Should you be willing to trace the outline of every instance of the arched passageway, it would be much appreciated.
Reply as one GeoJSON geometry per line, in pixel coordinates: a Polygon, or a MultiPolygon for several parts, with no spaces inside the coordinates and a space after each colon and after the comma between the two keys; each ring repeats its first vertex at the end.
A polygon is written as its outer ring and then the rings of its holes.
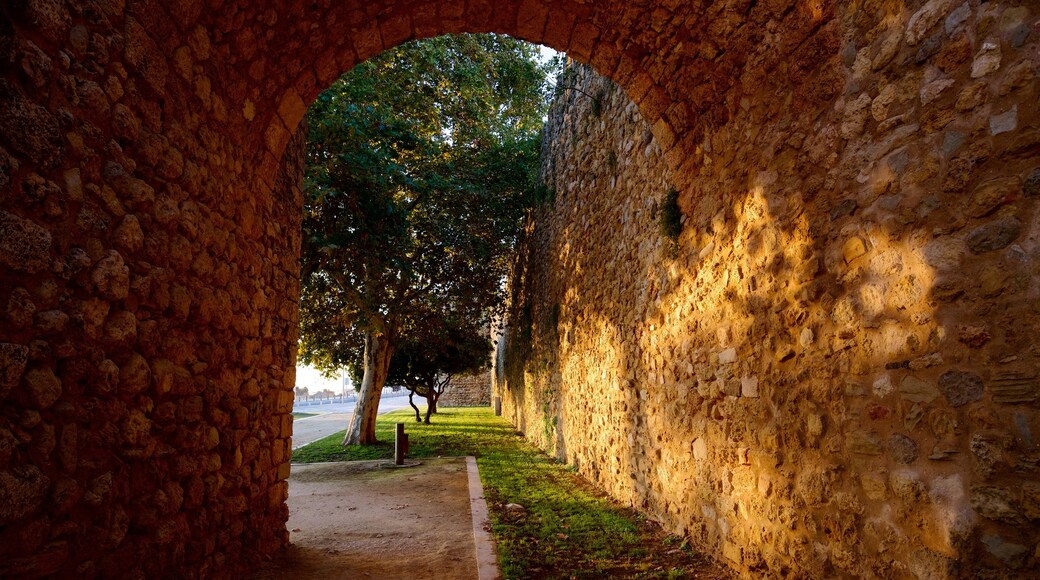
{"type": "MultiPolygon", "coordinates": [[[[17,0],[0,8],[0,281],[0,549],[3,574],[103,576],[224,573],[283,545],[298,292],[300,121],[309,100],[350,66],[408,39],[454,32],[498,31],[564,51],[620,84],[646,120],[692,228],[714,232],[713,216],[756,184],[766,188],[796,175],[785,191],[814,209],[805,227],[837,254],[794,260],[819,266],[797,274],[806,286],[792,297],[806,316],[848,313],[857,324],[867,317],[827,292],[834,262],[852,263],[876,243],[869,232],[852,231],[841,218],[873,211],[914,226],[936,278],[911,283],[906,292],[937,303],[936,346],[895,324],[890,340],[921,341],[906,352],[943,359],[892,387],[905,397],[877,406],[859,396],[849,336],[828,337],[838,374],[785,378],[786,384],[808,385],[842,422],[770,438],[781,451],[788,442],[822,435],[842,476],[841,492],[885,505],[892,493],[934,495],[929,476],[957,477],[929,520],[902,526],[922,548],[893,555],[893,566],[952,574],[970,553],[1008,567],[1035,565],[1034,544],[1022,539],[1037,516],[1032,435],[1037,429],[1035,357],[1024,333],[999,331],[995,319],[1035,326],[1034,247],[1037,143],[1035,7],[1020,2],[869,2],[841,7],[826,2],[783,0],[769,2],[297,1],[17,0]],[[860,451],[889,462],[882,442],[913,414],[951,419],[959,453],[950,462],[885,467],[917,478],[863,479],[878,466],[856,459],[860,451]],[[960,379],[947,388],[939,379],[953,364],[960,379]],[[1018,260],[1010,276],[999,275],[1008,260],[1018,260]]],[[[761,542],[790,555],[803,543],[838,560],[845,531],[877,525],[866,517],[798,524],[806,499],[823,501],[830,472],[770,483],[778,495],[809,488],[814,494],[764,505],[783,526],[762,526],[761,542]]],[[[745,572],[765,564],[738,555],[743,546],[712,536],[745,572]]],[[[780,348],[760,360],[766,366],[789,355],[780,348]]],[[[803,318],[795,311],[791,324],[803,336],[803,318]]],[[[778,560],[798,571],[799,561],[786,555],[778,560]]]]}

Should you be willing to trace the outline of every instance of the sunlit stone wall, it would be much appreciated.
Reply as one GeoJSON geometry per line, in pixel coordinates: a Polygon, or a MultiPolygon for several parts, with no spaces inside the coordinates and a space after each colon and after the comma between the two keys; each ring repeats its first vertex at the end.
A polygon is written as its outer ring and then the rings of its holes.
{"type": "MultiPolygon", "coordinates": [[[[1037,40],[1040,12],[1030,3],[932,2],[910,9],[899,3],[872,2],[843,15],[840,34],[812,49],[837,55],[809,88],[800,83],[799,61],[764,52],[748,59],[739,83],[719,99],[686,172],[669,171],[649,125],[620,88],[579,66],[554,105],[544,143],[544,179],[555,195],[533,210],[515,268],[508,330],[498,346],[495,394],[504,398],[504,415],[533,440],[618,497],[699,544],[750,578],[769,574],[820,577],[1029,577],[1040,571],[1040,354],[1034,341],[1040,330],[1040,222],[1040,132],[1037,40]],[[677,187],[684,224],[676,245],[661,233],[659,221],[666,192],[677,187]]],[[[784,53],[781,31],[767,29],[762,37],[784,53]]]]}
{"type": "Polygon", "coordinates": [[[502,32],[563,51],[621,85],[648,124],[619,142],[620,105],[607,102],[583,128],[581,108],[555,120],[554,134],[578,133],[553,151],[557,207],[541,209],[526,257],[550,261],[530,271],[529,296],[532,358],[514,358],[511,413],[532,437],[546,437],[614,490],[714,547],[741,570],[886,571],[965,573],[983,566],[1028,576],[1035,561],[1036,509],[1035,257],[1037,8],[1030,1],[582,0],[8,0],[0,3],[0,577],[227,577],[283,545],[298,294],[300,120],[317,94],[353,65],[412,38],[456,32],[502,32]],[[687,220],[674,261],[656,233],[651,207],[667,186],[677,187],[687,220]],[[616,172],[638,163],[648,146],[662,152],[638,179],[616,172]]]}

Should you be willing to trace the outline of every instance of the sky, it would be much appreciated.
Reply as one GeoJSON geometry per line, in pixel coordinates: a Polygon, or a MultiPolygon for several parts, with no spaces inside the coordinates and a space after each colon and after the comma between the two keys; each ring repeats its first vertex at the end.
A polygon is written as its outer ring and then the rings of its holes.
{"type": "Polygon", "coordinates": [[[544,62],[559,54],[558,51],[543,45],[537,45],[539,49],[540,55],[540,61],[544,62]]]}
{"type": "Polygon", "coordinates": [[[309,366],[297,365],[296,388],[307,388],[310,394],[315,394],[325,389],[331,390],[337,394],[341,394],[343,390],[342,379],[328,379],[322,376],[318,370],[309,366]]]}

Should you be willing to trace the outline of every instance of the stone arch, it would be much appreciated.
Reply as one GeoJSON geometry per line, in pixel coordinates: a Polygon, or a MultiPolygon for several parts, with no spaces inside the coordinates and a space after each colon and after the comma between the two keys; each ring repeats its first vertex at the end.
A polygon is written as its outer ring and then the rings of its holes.
{"type": "Polygon", "coordinates": [[[388,48],[412,39],[457,32],[498,32],[555,49],[588,64],[623,88],[648,120],[669,164],[676,170],[695,153],[701,116],[718,119],[728,116],[711,98],[736,82],[742,64],[739,50],[717,61],[703,57],[698,47],[701,42],[716,52],[757,42],[756,22],[781,17],[787,22],[797,22],[802,42],[833,17],[797,3],[760,11],[744,22],[734,5],[692,9],[670,9],[647,6],[618,8],[608,4],[529,0],[521,2],[432,2],[417,6],[393,1],[377,8],[360,9],[351,4],[296,2],[279,11],[279,18],[260,19],[234,33],[244,43],[266,37],[269,52],[240,63],[253,77],[230,80],[237,103],[229,103],[229,111],[239,108],[248,113],[249,136],[263,136],[263,143],[249,142],[254,164],[265,181],[273,179],[282,151],[310,102],[343,71],[388,48]],[[260,78],[270,69],[280,71],[275,82],[260,78]],[[724,23],[705,27],[705,21],[724,23]]]}
{"type": "MultiPolygon", "coordinates": [[[[939,0],[884,3],[876,12],[811,0],[652,2],[557,0],[452,1],[216,0],[16,0],[0,7],[0,415],[0,575],[226,575],[287,542],[284,524],[297,318],[301,156],[298,124],[308,103],[339,74],[368,57],[409,39],[456,32],[500,32],[553,47],[589,64],[624,88],[648,122],[685,207],[723,207],[721,186],[749,178],[743,157],[712,169],[713,188],[698,180],[708,152],[728,147],[718,129],[743,116],[761,115],[761,127],[777,135],[785,130],[763,105],[776,98],[804,131],[821,133],[817,154],[828,163],[893,107],[876,90],[899,69],[936,61],[965,78],[991,74],[1001,60],[975,36],[990,34],[1009,51],[1035,45],[1035,13],[1017,6],[1005,17],[939,0]],[[980,24],[962,41],[955,35],[966,22],[980,24]]],[[[1002,105],[1019,104],[1014,115],[991,122],[994,146],[1020,174],[1035,160],[1036,129],[1035,80],[1021,58],[1002,105]]],[[[1031,514],[1036,498],[991,485],[979,509],[1016,523],[1031,514]],[[1006,511],[1025,503],[1025,515],[1006,511]]],[[[1006,216],[987,224],[978,242],[990,246],[1031,226],[1006,216]]],[[[860,166],[876,162],[869,152],[842,160],[840,182],[803,184],[814,191],[854,183],[860,166]]],[[[942,110],[929,109],[918,118],[924,144],[952,118],[951,90],[942,110]]],[[[967,188],[986,153],[954,159],[967,188]]],[[[956,269],[957,247],[937,247],[935,258],[956,269]]],[[[945,557],[932,551],[921,556],[945,567],[945,557]]],[[[1026,300],[1019,295],[1007,303],[1022,312],[1026,300]]]]}

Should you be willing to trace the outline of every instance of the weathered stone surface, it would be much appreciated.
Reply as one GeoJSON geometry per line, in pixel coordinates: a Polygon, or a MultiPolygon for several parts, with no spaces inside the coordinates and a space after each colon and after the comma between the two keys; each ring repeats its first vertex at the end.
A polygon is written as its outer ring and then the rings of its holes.
{"type": "Polygon", "coordinates": [[[759,396],[759,392],[758,379],[755,377],[745,377],[741,379],[741,396],[754,398],[759,396]]]}
{"type": "Polygon", "coordinates": [[[1007,489],[991,486],[978,486],[971,489],[970,503],[975,512],[983,517],[1012,524],[1021,524],[1024,520],[1022,514],[1016,507],[1011,493],[1007,489]]]}
{"type": "Polygon", "coordinates": [[[921,403],[927,403],[932,401],[938,396],[938,392],[934,384],[924,381],[912,376],[908,376],[899,383],[899,391],[904,399],[914,402],[921,403]]]}
{"type": "Polygon", "coordinates": [[[20,381],[28,361],[29,348],[23,345],[8,343],[0,343],[0,400],[1,402],[20,381]]]}
{"type": "Polygon", "coordinates": [[[1040,482],[1025,482],[1022,486],[1022,498],[1023,512],[1024,516],[1032,520],[1036,520],[1040,519],[1040,482]]]}
{"type": "Polygon", "coordinates": [[[110,299],[119,300],[125,298],[129,290],[129,270],[120,254],[114,250],[108,252],[107,256],[99,261],[92,272],[92,281],[100,294],[110,299]]]}
{"type": "Polygon", "coordinates": [[[492,402],[491,395],[491,376],[489,372],[453,377],[437,404],[447,407],[482,406],[490,406],[492,402]]]}
{"type": "Polygon", "coordinates": [[[1002,57],[1001,53],[999,40],[992,38],[986,40],[982,45],[980,51],[976,54],[972,67],[971,74],[972,78],[980,78],[995,72],[1000,66],[1002,57]]]}
{"type": "Polygon", "coordinates": [[[981,399],[984,389],[984,384],[981,378],[974,373],[951,370],[942,374],[939,379],[939,388],[951,406],[958,407],[981,399]]]}
{"type": "Polygon", "coordinates": [[[905,435],[899,433],[890,435],[887,446],[888,451],[897,463],[906,464],[912,464],[918,457],[918,445],[913,439],[905,435]]]}
{"type": "Polygon", "coordinates": [[[965,240],[970,251],[975,254],[979,254],[1005,248],[1018,238],[1021,232],[1022,223],[1013,217],[1003,217],[978,227],[970,232],[965,240]]]}
{"type": "Polygon", "coordinates": [[[999,114],[992,116],[989,121],[990,133],[994,136],[1016,130],[1018,123],[1018,111],[1017,105],[999,114]]]}
{"type": "Polygon", "coordinates": [[[0,263],[12,269],[33,273],[40,271],[48,267],[49,252],[52,241],[51,233],[35,223],[4,211],[0,210],[0,263]]]}
{"type": "Polygon", "coordinates": [[[32,163],[45,167],[54,164],[63,152],[60,127],[56,119],[43,107],[28,100],[25,95],[13,90],[9,84],[0,79],[0,135],[10,136],[8,144],[14,152],[23,154],[32,163]]]}
{"type": "Polygon", "coordinates": [[[5,425],[0,432],[0,471],[32,466],[54,484],[43,502],[0,531],[0,577],[14,562],[65,577],[231,576],[287,542],[284,499],[297,315],[303,141],[295,126],[305,107],[338,73],[406,38],[462,30],[493,30],[545,42],[613,77],[619,86],[579,74],[574,80],[601,104],[566,89],[550,118],[543,178],[558,192],[554,203],[533,209],[518,268],[528,288],[514,291],[532,311],[536,336],[552,303],[564,304],[564,336],[544,334],[532,348],[535,365],[501,357],[503,410],[532,440],[578,465],[582,474],[728,561],[743,576],[864,577],[887,571],[929,577],[1034,575],[1038,559],[990,556],[983,533],[1023,546],[1036,521],[1014,531],[998,520],[964,537],[946,537],[953,501],[933,511],[926,478],[884,472],[898,464],[886,449],[892,433],[904,433],[945,463],[912,465],[1011,491],[1014,508],[1028,509],[1015,471],[1033,464],[1036,356],[1028,340],[1035,323],[1036,145],[1036,8],[1027,2],[920,1],[877,9],[838,2],[676,3],[405,2],[233,3],[28,0],[5,6],[0,31],[0,217],[0,343],[13,347],[1,367],[5,425]],[[946,364],[987,379],[981,397],[956,410],[938,382],[946,364]],[[684,229],[672,254],[659,237],[654,205],[673,187],[678,193],[684,229]],[[62,391],[46,410],[29,393],[25,369],[53,371],[62,391]],[[975,192],[981,183],[1019,177],[1023,190],[998,200],[975,192]],[[872,454],[854,453],[844,440],[858,429],[872,454]],[[908,373],[929,386],[896,392],[908,373]],[[546,408],[564,418],[546,432],[546,408]],[[883,557],[860,546],[885,545],[883,557]]]}
{"type": "Polygon", "coordinates": [[[1040,196],[1040,168],[1034,168],[1024,180],[1023,188],[1023,192],[1026,196],[1031,197],[1040,196]]]}
{"type": "Polygon", "coordinates": [[[846,445],[850,452],[863,455],[881,455],[883,450],[881,438],[875,433],[871,433],[856,431],[849,434],[846,438],[846,445]]]}
{"type": "Polygon", "coordinates": [[[37,409],[47,409],[57,401],[62,392],[61,382],[51,369],[32,369],[25,373],[24,382],[31,405],[37,409]]]}
{"type": "Polygon", "coordinates": [[[5,526],[35,511],[47,496],[50,481],[36,466],[22,466],[0,472],[0,525],[5,526]]]}
{"type": "Polygon", "coordinates": [[[1021,182],[1018,177],[1011,176],[994,179],[981,184],[972,192],[966,214],[972,217],[983,217],[993,212],[1001,205],[1016,200],[1021,190],[1021,182]]]}
{"type": "MultiPolygon", "coordinates": [[[[820,110],[813,129],[745,92],[740,112],[698,139],[696,159],[675,158],[699,169],[698,176],[667,172],[639,128],[630,128],[624,103],[605,102],[603,116],[594,116],[576,95],[557,105],[543,148],[550,156],[542,176],[558,194],[553,206],[535,209],[522,258],[523,281],[514,280],[513,300],[530,308],[536,345],[526,361],[505,348],[495,379],[505,412],[532,440],[565,457],[624,501],[647,506],[670,526],[696,526],[716,551],[724,547],[713,538],[758,537],[746,521],[776,518],[748,507],[748,520],[727,517],[732,508],[704,498],[685,509],[690,486],[738,494],[746,487],[740,450],[763,447],[768,460],[751,464],[781,506],[775,483],[790,477],[772,464],[797,465],[796,495],[814,506],[821,488],[855,494],[896,515],[893,533],[933,546],[909,521],[929,521],[931,501],[942,502],[960,530],[971,517],[962,485],[933,501],[926,469],[940,468],[961,478],[996,475],[1019,454],[992,441],[986,464],[958,439],[970,429],[990,429],[1024,442],[1023,430],[993,419],[1000,405],[1028,405],[996,401],[991,385],[998,359],[1031,370],[1024,338],[1006,338],[992,314],[1006,310],[1031,321],[1015,269],[1027,268],[1033,206],[1024,189],[1028,174],[1036,165],[1016,142],[1027,122],[1019,95],[1022,57],[1004,45],[983,50],[984,39],[1000,34],[967,2],[912,7],[913,25],[899,35],[888,19],[865,36],[843,36],[838,58],[849,78],[840,97],[820,110]],[[684,224],[677,255],[660,256],[653,217],[630,199],[654,200],[672,185],[661,174],[677,179],[684,224]],[[553,303],[565,304],[566,343],[538,329],[553,303]],[[824,451],[860,484],[858,490],[826,477],[814,454],[824,451]],[[777,151],[757,124],[775,119],[793,127],[777,151]],[[543,408],[559,409],[567,427],[542,435],[543,408]],[[997,139],[990,139],[991,119],[1016,108],[1015,130],[1000,132],[1006,121],[997,118],[997,139]],[[750,375],[771,386],[750,398],[744,384],[750,375]],[[684,407],[696,392],[695,410],[689,418],[666,411],[684,407]],[[638,450],[607,465],[599,458],[615,456],[618,446],[638,450]],[[891,73],[921,61],[901,79],[891,73]],[[829,159],[837,173],[815,167],[829,159]],[[795,216],[815,225],[800,231],[795,216]],[[890,477],[885,468],[907,466],[890,477]]],[[[945,552],[896,548],[901,569],[927,577],[971,575],[981,563],[959,561],[963,545],[982,553],[981,540],[959,531],[940,541],[945,552]]],[[[1020,401],[1033,396],[1024,371],[1004,389],[1002,401],[1020,401]]],[[[864,559],[848,558],[847,572],[817,570],[807,576],[869,576],[864,559]]],[[[588,81],[578,87],[591,94],[609,85],[588,81]]],[[[832,557],[842,550],[828,539],[818,541],[832,557]]],[[[748,555],[742,551],[733,566],[743,566],[748,555]]],[[[671,134],[657,145],[672,148],[671,134]]]]}
{"type": "Polygon", "coordinates": [[[1035,373],[1009,372],[998,372],[990,382],[989,390],[991,391],[993,401],[997,403],[1025,403],[1034,401],[1040,398],[1040,380],[1035,373]]]}
{"type": "Polygon", "coordinates": [[[1030,550],[1026,546],[1008,541],[998,535],[987,534],[982,537],[982,541],[989,553],[996,557],[1009,567],[1015,569],[1021,568],[1029,554],[1030,550]]]}
{"type": "Polygon", "coordinates": [[[841,135],[848,139],[854,138],[863,132],[865,127],[866,122],[870,115],[870,106],[872,102],[870,95],[866,93],[862,93],[855,99],[845,104],[845,116],[840,128],[841,135]]]}
{"type": "Polygon", "coordinates": [[[906,41],[908,45],[913,46],[917,45],[924,36],[928,33],[930,29],[944,18],[953,3],[953,0],[930,0],[917,11],[911,15],[907,23],[906,34],[906,41]]]}
{"type": "Polygon", "coordinates": [[[137,68],[150,87],[159,94],[164,93],[168,70],[168,65],[165,57],[146,29],[135,18],[127,18],[125,31],[126,39],[126,59],[127,63],[137,68]]]}
{"type": "Polygon", "coordinates": [[[949,12],[944,21],[944,29],[947,34],[951,34],[960,28],[962,24],[966,21],[971,14],[971,8],[968,2],[965,2],[949,12]]]}
{"type": "Polygon", "coordinates": [[[950,557],[928,549],[920,549],[913,552],[911,555],[909,567],[911,572],[919,578],[951,578],[956,577],[959,569],[958,562],[956,559],[950,557]]]}

